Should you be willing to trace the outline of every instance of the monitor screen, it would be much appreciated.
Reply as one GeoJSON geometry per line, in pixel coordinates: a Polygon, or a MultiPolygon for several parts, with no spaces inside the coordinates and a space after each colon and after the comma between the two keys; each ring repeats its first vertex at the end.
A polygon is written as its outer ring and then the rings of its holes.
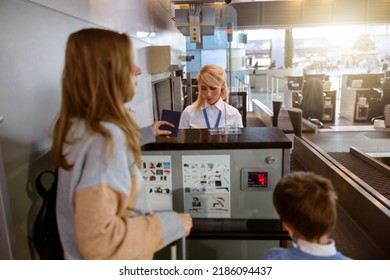
{"type": "Polygon", "coordinates": [[[383,86],[385,79],[384,81],[385,74],[383,73],[369,73],[365,74],[352,74],[347,76],[347,85],[348,87],[357,88],[380,88],[383,86]]]}
{"type": "Polygon", "coordinates": [[[288,77],[288,89],[290,90],[294,90],[298,91],[302,90],[303,82],[303,77],[301,76],[298,76],[294,77],[288,77]]]}

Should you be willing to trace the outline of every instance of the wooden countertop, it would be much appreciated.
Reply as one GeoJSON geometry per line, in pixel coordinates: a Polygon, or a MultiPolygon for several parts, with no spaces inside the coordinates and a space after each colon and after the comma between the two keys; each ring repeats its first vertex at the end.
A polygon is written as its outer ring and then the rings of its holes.
{"type": "Polygon", "coordinates": [[[179,130],[178,136],[174,138],[157,137],[156,142],[144,145],[142,150],[191,150],[208,149],[212,150],[225,149],[288,149],[292,147],[292,142],[278,127],[244,127],[241,135],[211,135],[207,129],[183,129],[179,130]]]}

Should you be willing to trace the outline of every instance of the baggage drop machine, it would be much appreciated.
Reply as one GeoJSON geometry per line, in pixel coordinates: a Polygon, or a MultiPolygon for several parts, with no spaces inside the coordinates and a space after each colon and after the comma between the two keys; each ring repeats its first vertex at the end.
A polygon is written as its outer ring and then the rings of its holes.
{"type": "Polygon", "coordinates": [[[180,130],[177,138],[158,138],[157,142],[145,145],[142,156],[143,164],[143,176],[147,189],[148,199],[155,212],[172,209],[179,212],[189,212],[193,218],[193,228],[190,235],[182,245],[182,259],[259,259],[269,248],[278,246],[290,237],[282,229],[279,217],[272,203],[273,190],[276,184],[290,169],[290,150],[293,144],[280,129],[275,127],[250,127],[242,129],[239,135],[213,135],[206,129],[188,129],[180,130]]]}

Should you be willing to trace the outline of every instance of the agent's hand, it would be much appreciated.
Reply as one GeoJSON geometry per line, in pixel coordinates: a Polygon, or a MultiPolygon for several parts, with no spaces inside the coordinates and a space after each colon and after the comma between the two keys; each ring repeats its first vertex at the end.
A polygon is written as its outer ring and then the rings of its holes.
{"type": "Polygon", "coordinates": [[[161,130],[160,128],[162,125],[169,126],[173,128],[175,127],[172,123],[165,121],[155,121],[152,125],[152,130],[154,135],[157,136],[164,136],[169,137],[169,136],[171,133],[171,131],[167,130],[161,130]]]}
{"type": "Polygon", "coordinates": [[[178,214],[182,221],[184,225],[186,233],[186,235],[187,237],[190,233],[191,229],[193,225],[191,216],[187,213],[178,213],[178,214]]]}

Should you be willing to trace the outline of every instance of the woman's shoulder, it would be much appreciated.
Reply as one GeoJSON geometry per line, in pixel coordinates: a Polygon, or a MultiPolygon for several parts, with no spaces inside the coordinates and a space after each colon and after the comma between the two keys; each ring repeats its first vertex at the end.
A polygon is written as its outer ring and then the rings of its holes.
{"type": "Polygon", "coordinates": [[[101,124],[105,129],[110,130],[108,131],[116,135],[123,135],[123,131],[117,124],[110,122],[102,121],[101,124]]]}
{"type": "Polygon", "coordinates": [[[238,109],[231,105],[227,103],[226,102],[229,112],[231,112],[235,114],[238,114],[236,113],[240,114],[240,111],[239,113],[238,109]]]}
{"type": "MultiPolygon", "coordinates": [[[[85,120],[74,118],[71,122],[71,130],[73,134],[78,134],[82,135],[88,133],[88,126],[85,121],[85,120]]],[[[101,121],[100,124],[102,126],[110,132],[110,133],[115,134],[123,134],[122,130],[119,126],[114,123],[105,121],[101,121]]]]}
{"type": "Polygon", "coordinates": [[[183,114],[194,114],[196,111],[196,102],[195,102],[191,104],[187,106],[186,106],[182,113],[183,114]]]}
{"type": "Polygon", "coordinates": [[[101,124],[104,128],[108,130],[114,140],[115,145],[120,144],[122,144],[127,141],[126,140],[125,132],[116,124],[111,122],[101,122],[101,124]]]}

